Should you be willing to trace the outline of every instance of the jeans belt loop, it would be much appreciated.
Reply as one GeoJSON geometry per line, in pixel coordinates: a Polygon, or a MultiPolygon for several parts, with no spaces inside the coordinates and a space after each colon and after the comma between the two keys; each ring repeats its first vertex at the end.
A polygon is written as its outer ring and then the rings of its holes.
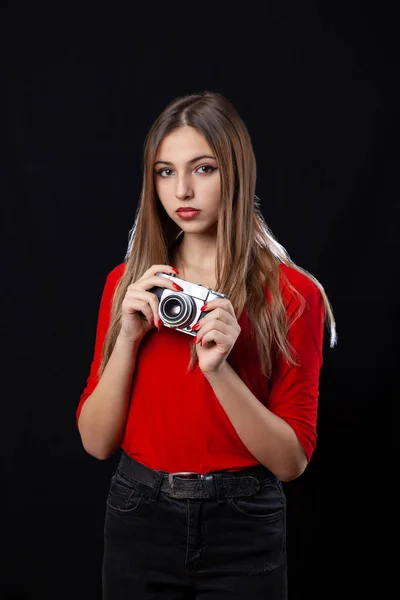
{"type": "Polygon", "coordinates": [[[216,487],[214,481],[214,476],[211,474],[207,474],[203,475],[200,475],[200,479],[205,482],[206,488],[208,492],[209,498],[213,500],[217,499],[217,492],[216,487]]]}

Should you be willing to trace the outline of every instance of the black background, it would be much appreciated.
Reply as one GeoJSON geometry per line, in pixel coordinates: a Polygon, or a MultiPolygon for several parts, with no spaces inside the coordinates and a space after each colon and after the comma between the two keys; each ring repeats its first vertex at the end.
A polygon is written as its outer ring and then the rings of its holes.
{"type": "Polygon", "coordinates": [[[390,555],[390,485],[385,468],[395,387],[395,348],[393,335],[398,315],[397,255],[398,179],[397,134],[394,130],[398,71],[395,19],[385,6],[345,3],[264,3],[259,6],[167,5],[142,7],[118,3],[106,6],[12,2],[3,8],[3,56],[7,126],[1,184],[3,276],[1,321],[3,382],[1,431],[1,452],[3,520],[0,590],[4,598],[100,598],[103,521],[108,485],[118,457],[101,462],[84,453],[75,424],[75,412],[92,357],[98,306],[106,274],[123,259],[140,191],[142,148],[147,130],[169,100],[179,95],[208,89],[226,94],[241,114],[252,136],[258,167],[257,191],[267,223],[295,261],[322,281],[334,308],[339,337],[338,347],[330,350],[328,332],[321,378],[318,447],[304,476],[286,485],[289,511],[288,528],[289,591],[291,600],[365,597],[384,598],[390,555]]]}

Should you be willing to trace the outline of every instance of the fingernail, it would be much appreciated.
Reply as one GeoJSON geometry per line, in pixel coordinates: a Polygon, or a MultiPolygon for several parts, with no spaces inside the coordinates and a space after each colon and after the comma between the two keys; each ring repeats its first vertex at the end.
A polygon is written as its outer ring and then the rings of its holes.
{"type": "Polygon", "coordinates": [[[157,327],[159,331],[160,331],[163,325],[163,323],[161,319],[159,319],[157,323],[157,327]]]}
{"type": "Polygon", "coordinates": [[[207,304],[207,303],[203,305],[205,306],[202,306],[200,310],[203,311],[207,310],[207,304]]]}
{"type": "Polygon", "coordinates": [[[183,288],[174,282],[172,283],[174,284],[172,284],[175,289],[181,291],[183,291],[183,288]]]}
{"type": "Polygon", "coordinates": [[[177,274],[179,274],[179,271],[176,269],[172,267],[172,270],[177,274]]]}
{"type": "Polygon", "coordinates": [[[197,337],[196,335],[193,339],[193,343],[194,345],[197,341],[197,337]]]}
{"type": "Polygon", "coordinates": [[[195,331],[199,329],[200,325],[200,323],[196,323],[192,328],[192,331],[195,331]]]}

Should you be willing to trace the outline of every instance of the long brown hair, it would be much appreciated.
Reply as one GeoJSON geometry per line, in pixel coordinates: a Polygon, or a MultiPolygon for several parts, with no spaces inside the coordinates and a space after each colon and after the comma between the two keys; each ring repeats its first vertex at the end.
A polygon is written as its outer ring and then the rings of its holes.
{"type": "MultiPolygon", "coordinates": [[[[275,239],[264,220],[255,191],[256,183],[256,162],[249,133],[243,121],[231,103],[219,93],[206,92],[178,97],[169,104],[152,125],[145,139],[143,161],[143,179],[141,195],[129,241],[125,269],[114,295],[109,329],[105,340],[99,374],[103,372],[111,354],[121,327],[121,306],[128,286],[138,280],[152,264],[171,264],[173,253],[182,238],[182,232],[166,213],[156,194],[153,173],[155,157],[160,142],[167,134],[182,126],[191,126],[204,137],[216,156],[221,177],[221,198],[217,229],[216,252],[216,285],[214,289],[228,295],[238,320],[246,304],[251,339],[255,340],[263,374],[269,378],[272,371],[272,347],[281,352],[291,364],[296,364],[287,336],[289,325],[279,283],[280,274],[279,263],[282,262],[303,273],[313,281],[321,291],[331,332],[331,347],[336,341],[335,324],[331,306],[323,287],[312,275],[292,262],[284,248],[275,239]],[[266,287],[270,293],[267,301],[266,287]]],[[[191,344],[191,353],[188,369],[194,369],[197,359],[196,346],[191,344]]],[[[300,296],[300,306],[304,308],[304,300],[300,296]]]]}

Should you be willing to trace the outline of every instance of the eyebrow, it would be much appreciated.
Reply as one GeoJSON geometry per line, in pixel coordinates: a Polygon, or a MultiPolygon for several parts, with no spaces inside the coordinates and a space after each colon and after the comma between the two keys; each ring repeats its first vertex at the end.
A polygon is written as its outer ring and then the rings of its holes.
{"type": "MultiPolygon", "coordinates": [[[[200,155],[202,156],[198,156],[188,161],[188,164],[192,164],[199,160],[207,158],[210,159],[216,160],[217,159],[213,156],[207,155],[200,155]]],[[[159,160],[154,163],[154,167],[155,166],[158,164],[165,164],[171,166],[173,166],[173,163],[168,161],[159,160]]]]}

